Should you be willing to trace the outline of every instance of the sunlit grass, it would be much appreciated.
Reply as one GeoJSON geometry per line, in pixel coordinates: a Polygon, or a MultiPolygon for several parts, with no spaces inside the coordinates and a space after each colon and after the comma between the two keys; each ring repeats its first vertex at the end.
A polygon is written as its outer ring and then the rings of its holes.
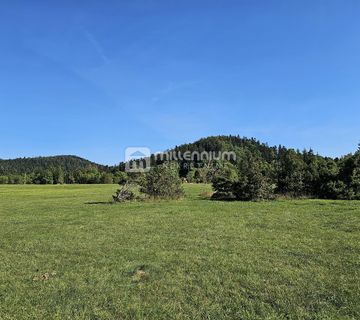
{"type": "Polygon", "coordinates": [[[207,199],[209,185],[186,185],[186,198],[182,200],[138,202],[121,204],[109,204],[117,185],[71,185],[67,186],[0,186],[0,319],[360,319],[360,202],[311,200],[283,201],[251,203],[211,201],[207,199]]]}

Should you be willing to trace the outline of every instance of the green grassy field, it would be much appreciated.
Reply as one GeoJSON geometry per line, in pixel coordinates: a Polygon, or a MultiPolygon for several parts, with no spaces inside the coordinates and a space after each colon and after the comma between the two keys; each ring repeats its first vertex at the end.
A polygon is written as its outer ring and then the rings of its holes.
{"type": "Polygon", "coordinates": [[[108,204],[116,185],[26,186],[0,186],[0,319],[314,319],[360,319],[360,202],[309,200],[250,203],[209,201],[200,196],[201,191],[210,187],[202,185],[186,185],[186,199],[177,201],[143,202],[108,204]]]}

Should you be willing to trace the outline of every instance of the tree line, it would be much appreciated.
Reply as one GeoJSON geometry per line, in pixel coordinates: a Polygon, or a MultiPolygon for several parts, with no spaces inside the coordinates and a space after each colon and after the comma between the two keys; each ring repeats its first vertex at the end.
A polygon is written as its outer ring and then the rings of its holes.
{"type": "MultiPolygon", "coordinates": [[[[212,183],[215,192],[213,197],[219,199],[255,200],[270,199],[281,196],[292,197],[309,197],[331,199],[360,199],[360,145],[356,152],[339,158],[325,157],[314,153],[312,149],[300,151],[282,146],[269,146],[254,139],[242,138],[238,136],[219,136],[204,138],[194,143],[175,147],[174,151],[180,152],[191,151],[206,152],[215,151],[234,151],[237,159],[230,161],[206,161],[199,160],[190,162],[183,160],[179,161],[179,175],[188,182],[198,182],[212,183]]],[[[158,164],[159,160],[152,161],[158,164]]]]}
{"type": "MultiPolygon", "coordinates": [[[[193,143],[177,146],[170,151],[183,153],[188,152],[232,152],[236,153],[236,158],[229,160],[209,160],[199,159],[170,161],[177,168],[177,177],[187,182],[196,183],[212,183],[214,191],[214,198],[221,199],[253,200],[270,199],[280,196],[293,197],[311,197],[331,199],[360,199],[360,146],[355,153],[336,158],[326,157],[314,153],[311,149],[301,151],[281,146],[270,146],[255,139],[236,136],[215,136],[201,139],[193,143]]],[[[51,157],[9,160],[0,160],[0,183],[16,184],[21,183],[48,184],[77,183],[118,183],[122,185],[128,181],[144,182],[151,174],[131,174],[125,173],[125,163],[110,167],[98,165],[78,157],[68,156],[51,157]]],[[[167,188],[165,182],[169,182],[166,177],[162,178],[160,173],[153,170],[170,162],[152,154],[151,160],[152,174],[158,177],[153,180],[165,181],[161,186],[155,188],[167,188]]],[[[163,174],[170,174],[165,169],[163,174]]]]}
{"type": "Polygon", "coordinates": [[[21,158],[10,160],[0,160],[0,184],[71,184],[75,183],[84,184],[102,184],[119,183],[123,174],[117,166],[112,167],[100,165],[79,157],[73,156],[55,156],[51,157],[21,158]]]}
{"type": "Polygon", "coordinates": [[[353,155],[348,155],[338,159],[325,158],[314,154],[311,150],[301,152],[290,149],[286,149],[280,148],[275,160],[267,161],[247,152],[241,160],[236,163],[224,163],[216,170],[212,179],[213,187],[215,191],[214,197],[221,199],[256,200],[263,199],[271,199],[279,196],[298,197],[306,197],[332,199],[360,200],[360,150],[353,155]]]}
{"type": "Polygon", "coordinates": [[[125,173],[115,169],[108,171],[101,171],[95,166],[89,166],[85,168],[72,171],[67,171],[60,167],[51,167],[47,169],[40,169],[30,173],[16,174],[0,175],[0,184],[109,184],[118,183],[122,180],[125,173]]]}

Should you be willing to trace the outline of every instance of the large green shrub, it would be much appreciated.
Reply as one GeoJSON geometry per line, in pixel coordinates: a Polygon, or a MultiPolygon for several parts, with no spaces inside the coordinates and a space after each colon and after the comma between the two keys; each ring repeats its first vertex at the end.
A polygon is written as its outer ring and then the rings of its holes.
{"type": "Polygon", "coordinates": [[[275,185],[271,181],[269,177],[263,172],[262,163],[257,160],[251,158],[246,160],[241,163],[239,173],[239,178],[238,182],[234,184],[234,190],[233,192],[236,198],[236,199],[245,201],[256,200],[262,200],[271,199],[274,197],[274,193],[275,185]]]}
{"type": "Polygon", "coordinates": [[[141,183],[141,191],[147,195],[152,198],[171,199],[176,199],[182,197],[184,193],[181,180],[179,176],[178,169],[177,165],[170,163],[164,163],[166,164],[159,165],[150,169],[150,171],[146,174],[145,178],[141,183]]]}
{"type": "Polygon", "coordinates": [[[270,199],[274,197],[274,192],[275,186],[267,175],[267,166],[263,163],[247,154],[240,162],[237,167],[230,163],[225,163],[217,172],[213,180],[213,188],[215,191],[213,198],[218,199],[233,199],[246,201],[257,200],[270,199]]]}

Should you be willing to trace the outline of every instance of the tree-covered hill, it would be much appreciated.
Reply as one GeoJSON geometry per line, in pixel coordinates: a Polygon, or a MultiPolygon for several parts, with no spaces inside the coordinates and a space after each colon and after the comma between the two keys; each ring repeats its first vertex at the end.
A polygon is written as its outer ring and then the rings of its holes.
{"type": "Polygon", "coordinates": [[[181,145],[169,151],[182,154],[187,151],[200,153],[213,151],[218,152],[230,151],[235,153],[236,158],[229,161],[203,159],[198,157],[194,162],[186,159],[177,159],[180,169],[180,175],[190,182],[211,182],[218,197],[244,200],[263,199],[271,198],[275,195],[284,195],[298,197],[316,197],[338,199],[360,199],[360,149],[353,154],[349,154],[338,158],[325,157],[315,153],[311,150],[296,150],[282,146],[270,146],[255,139],[243,138],[239,136],[215,136],[201,139],[193,143],[181,145]]]}
{"type": "Polygon", "coordinates": [[[222,135],[220,136],[212,136],[200,139],[192,143],[184,144],[176,147],[172,150],[177,152],[179,151],[183,153],[188,150],[192,152],[196,151],[200,153],[204,151],[209,152],[221,152],[230,151],[234,152],[238,155],[241,155],[245,149],[257,154],[267,160],[272,160],[276,158],[277,147],[273,146],[269,146],[268,144],[260,142],[260,141],[254,138],[249,138],[229,135],[229,136],[222,135]]]}
{"type": "Polygon", "coordinates": [[[92,166],[97,167],[101,171],[106,171],[107,167],[95,163],[77,156],[71,155],[61,155],[57,156],[42,157],[26,158],[21,158],[4,160],[0,159],[0,175],[15,174],[29,174],[38,171],[47,170],[51,168],[57,168],[61,167],[65,171],[72,172],[92,166]]]}
{"type": "MultiPolygon", "coordinates": [[[[150,164],[154,167],[168,161],[177,162],[179,176],[185,181],[189,182],[212,183],[216,197],[226,199],[237,199],[244,200],[267,199],[280,195],[295,197],[315,197],[337,199],[360,199],[360,149],[351,154],[337,158],[325,157],[315,153],[311,150],[296,150],[282,146],[270,146],[253,138],[246,138],[238,136],[214,136],[201,139],[195,142],[181,145],[167,151],[160,155],[152,155],[150,164]],[[236,156],[229,159],[208,159],[206,154],[215,153],[217,158],[220,152],[231,152],[236,156]],[[176,157],[171,159],[162,157],[169,154],[176,157]],[[185,153],[190,154],[192,159],[185,158],[185,153]]],[[[144,174],[134,174],[125,172],[125,163],[112,167],[103,166],[75,156],[56,156],[54,157],[22,158],[11,160],[0,160],[0,184],[34,183],[39,184],[84,183],[118,183],[133,179],[138,180],[144,180],[144,174]]],[[[143,159],[135,160],[141,162],[143,159]]]]}
{"type": "Polygon", "coordinates": [[[113,183],[115,176],[111,171],[110,167],[104,166],[73,155],[63,155],[59,156],[26,158],[20,158],[9,160],[0,160],[0,184],[51,184],[74,183],[113,183]]]}

